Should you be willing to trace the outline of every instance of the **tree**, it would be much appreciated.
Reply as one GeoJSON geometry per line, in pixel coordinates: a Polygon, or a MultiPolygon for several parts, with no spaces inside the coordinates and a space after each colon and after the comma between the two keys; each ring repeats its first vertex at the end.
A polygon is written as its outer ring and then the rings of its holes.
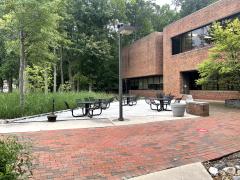
{"type": "Polygon", "coordinates": [[[16,69],[20,68],[19,67],[19,62],[15,60],[17,59],[15,52],[8,52],[2,60],[0,70],[0,76],[2,80],[7,80],[8,86],[8,92],[12,93],[12,89],[13,79],[17,79],[18,75],[16,69]]]}
{"type": "Polygon", "coordinates": [[[117,0],[113,0],[111,1],[114,14],[114,19],[119,21],[123,23],[129,23],[133,26],[136,27],[136,31],[131,36],[125,37],[123,41],[123,45],[126,45],[149,34],[150,33],[155,31],[159,31],[161,32],[165,26],[171,23],[176,20],[178,16],[177,15],[176,11],[170,9],[170,7],[168,4],[161,6],[157,5],[157,4],[150,0],[137,0],[131,1],[117,0]]]}
{"type": "Polygon", "coordinates": [[[217,79],[220,85],[227,85],[230,90],[234,89],[236,90],[240,90],[240,19],[236,19],[231,22],[222,25],[219,23],[215,23],[212,28],[211,35],[213,39],[213,43],[214,47],[210,49],[209,57],[206,61],[199,65],[199,70],[201,78],[196,82],[200,85],[204,85],[208,83],[213,79],[217,79]]]}
{"type": "Polygon", "coordinates": [[[59,34],[57,30],[58,24],[60,17],[57,12],[59,4],[61,4],[59,0],[54,0],[50,1],[46,0],[5,0],[0,2],[1,9],[4,9],[4,13],[0,21],[0,29],[3,29],[8,37],[7,43],[9,44],[8,49],[12,50],[18,55],[20,60],[19,67],[19,81],[20,101],[20,105],[23,109],[24,105],[24,97],[26,85],[26,74],[25,69],[27,66],[27,64],[44,61],[50,61],[54,56],[50,48],[51,47],[55,47],[57,42],[59,39],[59,34]],[[16,49],[17,46],[19,50],[16,49]]]}
{"type": "Polygon", "coordinates": [[[13,79],[17,79],[18,76],[17,73],[16,69],[20,68],[19,67],[19,63],[17,60],[17,56],[15,52],[14,51],[7,48],[9,46],[11,46],[10,43],[7,43],[5,35],[6,33],[2,30],[0,28],[0,40],[1,38],[0,45],[0,50],[1,48],[0,55],[0,89],[3,90],[3,80],[7,80],[8,86],[8,92],[12,92],[12,87],[13,79]]]}
{"type": "Polygon", "coordinates": [[[153,13],[152,21],[154,30],[157,31],[162,32],[164,27],[165,27],[169,24],[175,21],[178,17],[178,13],[174,10],[170,9],[170,5],[167,4],[162,6],[161,7],[156,5],[155,6],[156,9],[154,15],[153,13]]]}
{"type": "Polygon", "coordinates": [[[180,14],[179,12],[180,16],[179,17],[181,18],[186,16],[192,13],[209,5],[217,1],[218,0],[173,0],[173,4],[177,7],[180,7],[180,14]]]}
{"type": "Polygon", "coordinates": [[[80,85],[85,81],[79,81],[73,80],[79,76],[86,77],[89,81],[89,88],[93,85],[95,90],[101,89],[102,85],[106,83],[105,79],[108,79],[108,77],[102,76],[102,72],[108,71],[116,73],[115,68],[107,69],[108,65],[106,65],[111,63],[116,60],[112,58],[113,49],[114,49],[116,45],[115,38],[113,41],[112,35],[109,28],[109,25],[113,17],[113,12],[108,0],[101,0],[97,1],[93,0],[88,1],[82,0],[72,0],[68,8],[68,13],[71,14],[70,18],[64,23],[65,25],[68,36],[72,43],[66,48],[64,48],[63,56],[65,60],[64,65],[64,71],[67,72],[68,79],[64,78],[72,84],[72,87],[77,87],[78,90],[80,85]]]}
{"type": "Polygon", "coordinates": [[[48,88],[51,83],[52,77],[51,73],[51,68],[49,64],[45,64],[42,66],[33,65],[32,67],[29,66],[26,68],[27,76],[28,83],[27,84],[28,89],[32,92],[43,92],[44,90],[45,94],[50,90],[48,88]]]}

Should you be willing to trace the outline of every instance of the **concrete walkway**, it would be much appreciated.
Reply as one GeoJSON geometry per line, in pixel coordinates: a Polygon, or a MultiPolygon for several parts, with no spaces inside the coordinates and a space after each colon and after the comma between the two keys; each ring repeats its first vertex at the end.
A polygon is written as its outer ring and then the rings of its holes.
{"type": "Polygon", "coordinates": [[[212,178],[207,171],[204,166],[200,163],[193,163],[195,164],[190,164],[178,167],[165,170],[162,171],[149,174],[133,178],[130,179],[133,180],[212,180],[212,178]]]}
{"type": "Polygon", "coordinates": [[[170,111],[163,111],[159,112],[151,110],[148,104],[144,100],[140,100],[136,106],[123,106],[125,121],[117,121],[119,108],[118,102],[111,103],[111,107],[108,109],[103,111],[101,115],[90,119],[89,117],[75,118],[71,116],[71,111],[67,111],[63,112],[57,114],[57,122],[53,123],[47,122],[47,116],[35,117],[16,121],[12,123],[6,124],[0,124],[0,133],[23,132],[31,132],[49,130],[71,129],[82,128],[89,128],[104,127],[124,125],[138,124],[142,124],[152,122],[187,119],[188,118],[195,118],[199,116],[194,116],[186,113],[184,117],[173,117],[172,112],[170,111]]]}

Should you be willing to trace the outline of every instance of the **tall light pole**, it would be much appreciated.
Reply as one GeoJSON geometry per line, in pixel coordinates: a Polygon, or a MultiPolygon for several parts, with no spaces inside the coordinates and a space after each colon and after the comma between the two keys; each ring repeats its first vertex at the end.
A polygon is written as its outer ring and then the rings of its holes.
{"type": "Polygon", "coordinates": [[[123,115],[122,98],[123,91],[122,88],[122,66],[121,45],[121,36],[124,35],[128,35],[132,34],[135,29],[135,28],[129,25],[122,24],[118,24],[118,28],[119,38],[119,117],[118,119],[119,121],[123,121],[124,120],[123,115]]]}

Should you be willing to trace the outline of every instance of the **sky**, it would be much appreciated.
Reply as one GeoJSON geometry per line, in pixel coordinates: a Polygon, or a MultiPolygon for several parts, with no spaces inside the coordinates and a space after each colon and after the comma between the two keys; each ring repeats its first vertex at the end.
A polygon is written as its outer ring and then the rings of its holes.
{"type": "Polygon", "coordinates": [[[162,5],[166,4],[170,4],[171,5],[172,4],[172,0],[155,0],[157,4],[162,5]]]}

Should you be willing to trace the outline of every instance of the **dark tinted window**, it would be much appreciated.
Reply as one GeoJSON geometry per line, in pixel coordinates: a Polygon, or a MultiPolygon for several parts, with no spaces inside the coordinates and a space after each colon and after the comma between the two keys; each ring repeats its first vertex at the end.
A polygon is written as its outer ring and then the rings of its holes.
{"type": "Polygon", "coordinates": [[[181,49],[181,38],[179,37],[176,37],[172,38],[172,54],[177,54],[182,52],[181,49]]]}
{"type": "Polygon", "coordinates": [[[130,85],[129,86],[128,88],[132,90],[146,90],[150,89],[157,90],[163,90],[163,76],[151,76],[149,77],[144,77],[140,78],[128,79],[128,83],[126,83],[130,85]]]}
{"type": "MultiPolygon", "coordinates": [[[[177,36],[172,38],[172,55],[177,54],[195,49],[203,47],[208,45],[211,44],[211,38],[209,33],[211,25],[212,24],[210,24],[194,30],[177,36]]],[[[240,13],[233,15],[218,21],[224,26],[226,23],[236,18],[240,18],[240,13]]]]}

